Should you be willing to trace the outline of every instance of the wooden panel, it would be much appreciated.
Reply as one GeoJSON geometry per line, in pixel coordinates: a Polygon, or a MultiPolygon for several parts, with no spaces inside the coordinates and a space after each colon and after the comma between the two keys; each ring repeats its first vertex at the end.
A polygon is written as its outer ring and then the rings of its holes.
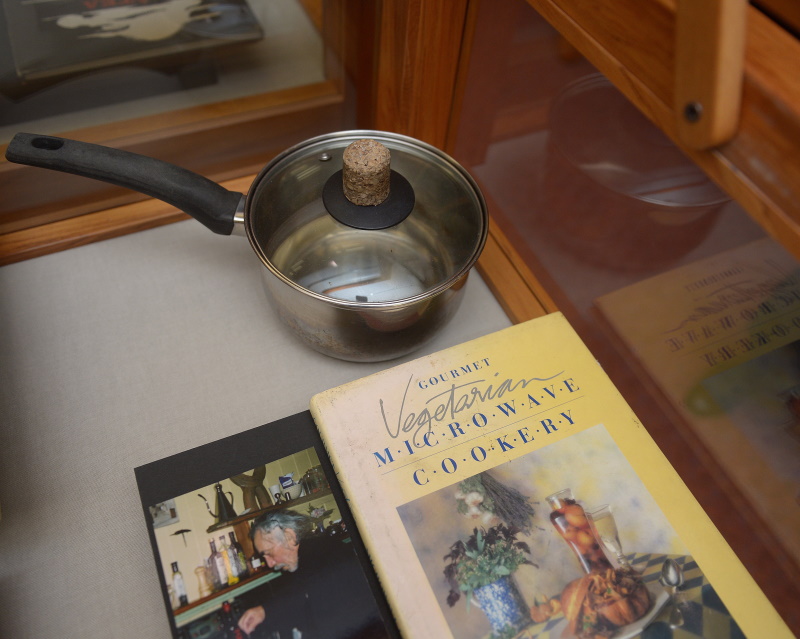
{"type": "Polygon", "coordinates": [[[552,299],[517,253],[499,227],[492,220],[486,245],[477,265],[479,272],[512,322],[519,323],[559,310],[552,299]]]}
{"type": "MultiPolygon", "coordinates": [[[[144,201],[113,208],[63,220],[39,227],[34,227],[0,235],[0,266],[42,256],[60,251],[190,218],[167,203],[158,200],[146,199],[144,201]]],[[[247,191],[255,176],[252,175],[221,183],[230,190],[242,192],[247,191]]]]}
{"type": "Polygon", "coordinates": [[[678,139],[689,148],[708,149],[730,140],[735,134],[738,126],[740,110],[747,6],[747,0],[678,0],[676,20],[676,36],[674,96],[674,106],[678,139]]]}
{"type": "Polygon", "coordinates": [[[332,62],[328,65],[328,77],[336,73],[336,65],[341,64],[344,70],[339,72],[343,83],[341,89],[345,96],[349,110],[355,111],[355,127],[371,129],[376,128],[374,108],[378,53],[380,3],[373,0],[327,0],[323,3],[325,28],[323,34],[326,47],[333,52],[327,59],[332,62]]]}
{"type": "MultiPolygon", "coordinates": [[[[748,7],[742,112],[738,133],[729,143],[710,151],[694,151],[682,146],[686,153],[749,212],[769,233],[800,258],[800,163],[796,160],[800,147],[800,78],[792,61],[800,59],[800,43],[754,7],[748,7]]],[[[675,19],[675,2],[671,0],[619,0],[609,3],[598,0],[526,0],[536,9],[653,121],[677,143],[673,98],[675,19]]]]}
{"type": "Polygon", "coordinates": [[[413,136],[440,148],[445,146],[449,120],[453,104],[455,84],[467,12],[468,0],[384,0],[380,21],[380,55],[375,100],[376,128],[413,136]]]}
{"type": "Polygon", "coordinates": [[[0,266],[38,257],[99,241],[186,219],[189,217],[166,204],[153,200],[147,200],[138,203],[70,218],[49,224],[0,235],[0,266]]]}
{"type": "Polygon", "coordinates": [[[800,34],[800,4],[795,0],[752,0],[752,4],[763,11],[774,20],[778,22],[796,35],[800,34]]]}
{"type": "Polygon", "coordinates": [[[498,6],[485,2],[472,2],[468,13],[466,33],[462,46],[453,112],[448,130],[446,151],[454,155],[457,149],[459,160],[469,166],[481,164],[494,137],[493,130],[499,111],[510,103],[504,87],[497,91],[485,92],[486,86],[497,86],[492,80],[497,77],[497,61],[513,61],[512,39],[502,36],[511,32],[522,11],[528,10],[524,3],[512,4],[503,1],[498,6]],[[458,136],[461,119],[474,124],[469,136],[458,136]],[[484,28],[476,28],[477,23],[484,28]],[[492,28],[485,28],[488,23],[492,28]]]}

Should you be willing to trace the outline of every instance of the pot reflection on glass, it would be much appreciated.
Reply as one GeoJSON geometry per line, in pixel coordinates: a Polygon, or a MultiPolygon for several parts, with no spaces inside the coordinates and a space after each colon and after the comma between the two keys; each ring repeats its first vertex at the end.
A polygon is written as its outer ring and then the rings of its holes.
{"type": "Polygon", "coordinates": [[[259,173],[245,198],[187,171],[152,159],[94,145],[45,136],[18,134],[7,149],[8,160],[84,175],[141,191],[179,207],[218,233],[230,234],[242,227],[262,265],[263,284],[283,322],[310,346],[327,355],[354,361],[380,361],[402,356],[422,346],[451,318],[459,306],[468,274],[482,250],[488,233],[488,216],[482,195],[471,176],[451,158],[434,147],[406,136],[376,131],[349,131],[320,136],[301,143],[277,156],[259,173]],[[391,186],[387,202],[372,206],[357,206],[344,202],[340,175],[346,147],[368,138],[385,146],[391,154],[391,186]]]}
{"type": "Polygon", "coordinates": [[[593,74],[572,82],[554,99],[549,115],[544,182],[544,205],[539,213],[539,222],[549,230],[556,242],[572,256],[594,265],[622,271],[650,270],[672,264],[700,244],[712,229],[721,210],[731,200],[701,170],[601,74],[593,74]]]}

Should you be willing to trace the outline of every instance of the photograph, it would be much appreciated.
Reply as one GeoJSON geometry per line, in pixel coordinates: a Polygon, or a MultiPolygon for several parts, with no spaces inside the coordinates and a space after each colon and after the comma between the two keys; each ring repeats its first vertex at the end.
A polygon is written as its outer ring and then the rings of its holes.
{"type": "Polygon", "coordinates": [[[136,470],[162,590],[175,639],[213,638],[294,639],[301,637],[391,637],[386,605],[334,475],[314,432],[300,429],[310,423],[308,414],[300,414],[282,423],[271,424],[167,458],[136,470]],[[149,503],[148,495],[159,496],[170,490],[180,491],[170,497],[149,503]],[[241,465],[257,459],[265,462],[243,470],[241,465]],[[172,513],[180,513],[180,518],[164,519],[172,513]]]}
{"type": "Polygon", "coordinates": [[[454,638],[506,637],[583,639],[643,637],[671,637],[676,627],[697,637],[735,637],[738,628],[691,555],[602,424],[429,494],[397,509],[454,638]]]}

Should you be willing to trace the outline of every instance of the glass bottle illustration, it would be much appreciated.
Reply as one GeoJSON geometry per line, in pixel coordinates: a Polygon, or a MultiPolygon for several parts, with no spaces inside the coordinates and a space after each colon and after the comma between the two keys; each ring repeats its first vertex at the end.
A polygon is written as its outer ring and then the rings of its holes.
{"type": "Polygon", "coordinates": [[[230,586],[237,584],[239,580],[238,574],[236,572],[236,561],[233,556],[232,552],[225,540],[225,535],[219,535],[219,551],[222,555],[227,576],[227,585],[230,586]]]}
{"type": "Polygon", "coordinates": [[[211,553],[209,560],[210,573],[215,591],[226,587],[228,582],[226,569],[223,557],[217,548],[214,539],[209,540],[211,553]]]}
{"type": "Polygon", "coordinates": [[[601,572],[612,567],[599,543],[592,532],[590,523],[583,508],[574,497],[571,489],[564,489],[545,498],[551,507],[550,519],[556,529],[574,552],[581,566],[586,573],[601,572]]]}
{"type": "Polygon", "coordinates": [[[178,562],[172,562],[171,566],[172,568],[172,585],[174,593],[178,601],[178,607],[188,605],[188,598],[184,580],[182,575],[178,567],[178,562]]]}

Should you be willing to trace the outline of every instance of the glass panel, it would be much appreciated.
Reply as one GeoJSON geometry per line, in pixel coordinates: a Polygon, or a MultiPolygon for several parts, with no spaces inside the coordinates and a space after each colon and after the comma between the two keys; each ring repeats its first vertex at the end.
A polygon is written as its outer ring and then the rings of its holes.
{"type": "MultiPolygon", "coordinates": [[[[353,37],[363,20],[371,21],[372,7],[355,7],[339,0],[190,0],[145,0],[0,0],[7,21],[14,16],[25,16],[30,34],[42,33],[47,64],[32,54],[36,47],[19,34],[0,44],[0,145],[19,131],[52,134],[108,145],[164,160],[220,181],[255,174],[276,154],[309,137],[338,130],[355,128],[355,87],[372,79],[345,76],[346,56],[362,55],[360,47],[372,46],[353,37]],[[91,41],[92,45],[115,53],[101,62],[89,60],[65,75],[58,75],[52,51],[61,51],[74,67],[77,53],[45,31],[54,27],[41,11],[55,15],[69,7],[77,10],[100,3],[103,7],[81,15],[83,22],[103,13],[101,26],[80,26],[76,44],[91,41]],[[104,12],[122,11],[124,25],[153,16],[171,15],[165,7],[177,7],[178,34],[167,33],[167,41],[180,40],[176,45],[151,47],[152,42],[123,42],[114,20],[107,20],[104,12]],[[36,66],[50,70],[22,78],[18,69],[36,66]],[[28,67],[17,66],[11,54],[19,49],[18,59],[27,55],[28,67]],[[217,39],[215,31],[231,32],[217,39]]],[[[105,183],[0,161],[0,233],[11,233],[144,199],[140,194],[105,183]]]]}
{"type": "Polygon", "coordinates": [[[324,81],[325,77],[322,35],[301,3],[296,0],[227,0],[223,2],[188,0],[3,0],[11,48],[2,57],[4,75],[0,81],[0,142],[7,142],[19,128],[51,133],[110,123],[324,81]]]}
{"type": "Polygon", "coordinates": [[[478,178],[496,222],[585,340],[669,458],[778,608],[791,610],[782,589],[795,594],[800,560],[800,358],[800,264],[718,188],[529,6],[516,0],[480,2],[453,155],[478,178]]]}

